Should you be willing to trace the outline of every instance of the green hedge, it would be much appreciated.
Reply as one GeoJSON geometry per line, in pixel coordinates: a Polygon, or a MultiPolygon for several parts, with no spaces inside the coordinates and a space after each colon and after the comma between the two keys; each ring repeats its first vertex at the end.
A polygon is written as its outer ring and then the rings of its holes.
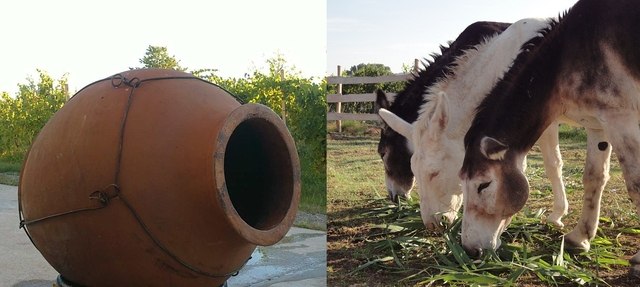
{"type": "MultiPolygon", "coordinates": [[[[326,107],[324,82],[302,77],[290,69],[285,73],[280,72],[287,70],[284,60],[279,57],[268,61],[270,68],[269,74],[257,71],[242,78],[222,78],[212,74],[210,70],[203,70],[194,74],[222,86],[246,102],[260,103],[268,106],[281,116],[283,112],[283,101],[286,115],[286,123],[296,143],[301,162],[302,174],[302,207],[309,211],[324,212],[326,204],[326,146],[325,129],[326,107]]],[[[68,96],[66,89],[67,83],[66,78],[55,80],[38,69],[39,80],[27,79],[27,84],[19,84],[19,92],[13,97],[4,91],[0,98],[0,162],[21,163],[34,137],[54,113],[63,106],[68,96]]]]}

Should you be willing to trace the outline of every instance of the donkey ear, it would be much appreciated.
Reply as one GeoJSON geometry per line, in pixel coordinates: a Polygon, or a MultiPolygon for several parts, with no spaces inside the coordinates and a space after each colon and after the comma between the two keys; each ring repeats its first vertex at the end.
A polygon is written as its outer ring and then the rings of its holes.
{"type": "Polygon", "coordinates": [[[445,92],[440,92],[430,101],[433,101],[434,107],[429,118],[429,130],[433,133],[432,136],[436,137],[442,133],[446,127],[448,122],[448,117],[449,109],[448,98],[445,92]]]}
{"type": "Polygon", "coordinates": [[[393,113],[383,108],[381,108],[378,113],[385,123],[394,130],[409,140],[411,140],[413,131],[413,126],[409,123],[404,120],[393,113]]]}
{"type": "Polygon", "coordinates": [[[507,150],[508,150],[508,146],[493,138],[485,136],[482,139],[480,143],[480,150],[485,157],[492,160],[502,160],[507,150]]]}
{"type": "Polygon", "coordinates": [[[379,113],[378,112],[381,108],[388,109],[389,109],[390,105],[390,104],[386,95],[385,92],[380,89],[377,89],[375,93],[376,95],[376,100],[374,105],[374,109],[375,113],[379,113]]]}

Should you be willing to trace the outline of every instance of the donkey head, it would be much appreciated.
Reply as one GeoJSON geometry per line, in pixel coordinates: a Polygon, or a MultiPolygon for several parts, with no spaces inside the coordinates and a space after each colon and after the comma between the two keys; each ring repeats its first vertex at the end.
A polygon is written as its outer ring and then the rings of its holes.
{"type": "Polygon", "coordinates": [[[417,121],[412,125],[382,108],[379,113],[388,125],[409,139],[415,148],[411,161],[411,168],[416,178],[419,187],[421,215],[424,225],[430,229],[438,229],[442,218],[449,222],[454,220],[462,203],[462,195],[457,176],[457,172],[461,166],[464,149],[461,141],[450,138],[445,131],[448,124],[449,110],[447,97],[445,93],[440,93],[436,96],[432,97],[417,121]]]}
{"type": "MultiPolygon", "coordinates": [[[[400,197],[407,198],[414,184],[414,177],[410,167],[411,149],[410,142],[402,135],[386,124],[381,133],[381,137],[378,146],[378,152],[384,164],[385,174],[385,183],[387,188],[389,199],[397,203],[400,197]]],[[[377,89],[375,107],[376,113],[381,109],[389,109],[390,104],[384,92],[377,89]]]]}
{"type": "Polygon", "coordinates": [[[500,245],[499,235],[506,229],[513,215],[523,207],[527,200],[529,187],[528,182],[523,173],[523,161],[526,153],[509,150],[507,145],[493,138],[485,136],[478,140],[473,142],[467,149],[460,175],[462,182],[464,201],[464,216],[462,222],[462,243],[465,250],[472,256],[479,256],[483,249],[497,249],[500,245]]]}

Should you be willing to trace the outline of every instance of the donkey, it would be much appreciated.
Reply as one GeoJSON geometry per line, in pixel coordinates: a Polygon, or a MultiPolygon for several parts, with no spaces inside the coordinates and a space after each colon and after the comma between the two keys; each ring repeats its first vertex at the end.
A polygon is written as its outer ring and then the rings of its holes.
{"type": "MultiPolygon", "coordinates": [[[[568,118],[585,127],[587,132],[587,160],[583,179],[585,191],[582,214],[576,227],[565,237],[565,241],[576,248],[588,250],[597,228],[602,191],[609,177],[609,158],[613,146],[620,162],[629,195],[640,213],[640,130],[638,125],[640,118],[640,50],[640,2],[629,0],[609,1],[581,0],[556,21],[550,21],[550,27],[541,31],[542,35],[531,40],[523,46],[523,51],[516,59],[512,67],[477,108],[477,113],[464,140],[466,150],[460,176],[463,181],[464,213],[462,224],[462,244],[469,254],[477,256],[485,248],[496,249],[500,244],[499,235],[506,228],[514,214],[523,208],[528,197],[529,186],[521,165],[525,154],[547,127],[558,118],[568,118]]],[[[640,278],[640,251],[631,258],[631,274],[640,278]]]]}
{"type": "MultiPolygon", "coordinates": [[[[378,112],[390,127],[411,140],[415,150],[411,159],[411,167],[418,181],[420,196],[421,218],[428,229],[438,229],[441,216],[450,223],[454,220],[462,203],[462,192],[457,174],[462,164],[464,153],[463,138],[473,119],[473,111],[477,105],[504,73],[517,55],[522,44],[536,36],[540,29],[548,26],[547,21],[536,19],[524,19],[513,24],[502,33],[466,51],[462,56],[458,57],[451,69],[451,73],[433,85],[425,88],[424,95],[426,102],[421,108],[418,119],[411,125],[383,108],[378,112]]],[[[567,213],[568,206],[561,177],[561,160],[558,145],[558,124],[552,125],[541,140],[541,146],[548,176],[552,179],[555,199],[553,211],[548,218],[549,222],[562,226],[561,217],[567,213]]]]}
{"type": "MultiPolygon", "coordinates": [[[[381,108],[386,109],[401,117],[404,121],[413,122],[417,119],[419,107],[424,103],[423,93],[426,89],[445,77],[449,72],[456,58],[461,56],[465,50],[471,49],[485,39],[500,33],[509,27],[511,23],[485,22],[477,22],[468,26],[448,48],[440,45],[441,55],[432,54],[433,61],[428,61],[424,69],[420,70],[406,85],[404,89],[398,93],[391,105],[384,92],[380,90],[376,91],[376,102],[375,107],[376,113],[381,108]]],[[[397,203],[400,197],[407,198],[414,184],[414,176],[411,171],[410,162],[412,151],[410,144],[405,137],[397,133],[386,124],[382,130],[378,148],[378,152],[384,164],[385,176],[385,183],[390,200],[397,203]]]]}

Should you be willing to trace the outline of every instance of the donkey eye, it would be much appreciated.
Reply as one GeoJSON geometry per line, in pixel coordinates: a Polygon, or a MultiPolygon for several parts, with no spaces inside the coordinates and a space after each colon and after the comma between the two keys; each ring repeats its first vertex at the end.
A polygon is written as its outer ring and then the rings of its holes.
{"type": "Polygon", "coordinates": [[[486,182],[479,185],[477,189],[477,192],[480,193],[485,189],[491,184],[491,180],[490,182],[486,182]]]}

